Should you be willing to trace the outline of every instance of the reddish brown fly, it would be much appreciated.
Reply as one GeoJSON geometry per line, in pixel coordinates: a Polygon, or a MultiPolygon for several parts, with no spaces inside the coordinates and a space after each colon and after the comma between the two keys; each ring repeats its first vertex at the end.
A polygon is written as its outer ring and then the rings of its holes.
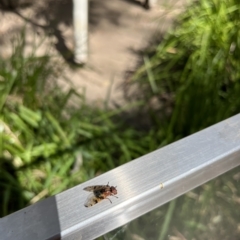
{"type": "Polygon", "coordinates": [[[86,207],[90,207],[105,199],[108,199],[112,204],[112,201],[107,197],[112,196],[113,196],[117,198],[119,197],[115,196],[117,193],[117,191],[116,187],[112,186],[111,187],[108,183],[107,185],[97,185],[85,187],[83,190],[87,191],[92,192],[88,197],[84,205],[86,207]]]}

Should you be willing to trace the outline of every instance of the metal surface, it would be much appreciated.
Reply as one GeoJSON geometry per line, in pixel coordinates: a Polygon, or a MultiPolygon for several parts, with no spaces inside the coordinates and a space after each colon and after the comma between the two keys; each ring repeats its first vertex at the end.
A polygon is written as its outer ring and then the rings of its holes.
{"type": "Polygon", "coordinates": [[[219,175],[239,165],[240,165],[240,114],[213,126],[167,146],[112,170],[102,175],[55,196],[39,202],[33,205],[8,216],[0,220],[0,239],[22,239],[26,240],[39,239],[93,239],[136,218],[141,215],[177,197],[219,175]],[[89,193],[84,191],[83,188],[89,185],[102,184],[107,184],[109,180],[110,185],[117,186],[119,199],[112,198],[112,205],[107,199],[90,208],[85,208],[84,203],[89,193]]]}

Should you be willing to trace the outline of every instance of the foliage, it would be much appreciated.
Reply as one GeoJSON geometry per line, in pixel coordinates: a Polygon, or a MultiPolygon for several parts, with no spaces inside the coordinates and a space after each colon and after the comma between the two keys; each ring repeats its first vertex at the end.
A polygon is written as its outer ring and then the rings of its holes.
{"type": "Polygon", "coordinates": [[[54,59],[46,54],[42,56],[36,56],[34,51],[26,56],[24,31],[22,35],[13,46],[13,54],[9,59],[5,59],[0,62],[0,97],[0,176],[0,188],[1,194],[0,215],[3,216],[19,209],[44,197],[50,196],[89,179],[99,174],[142,155],[147,151],[151,151],[146,145],[147,137],[144,144],[140,143],[136,146],[135,139],[140,139],[143,134],[133,129],[125,128],[120,121],[114,122],[113,117],[130,107],[128,105],[121,109],[106,111],[87,104],[83,95],[78,93],[72,88],[64,92],[57,84],[56,80],[62,73],[60,68],[61,64],[59,60],[54,59]]]}
{"type": "Polygon", "coordinates": [[[146,102],[150,102],[155,99],[154,112],[157,112],[160,120],[156,120],[158,129],[162,139],[166,139],[166,143],[174,141],[229,117],[239,112],[240,108],[239,94],[240,88],[240,67],[239,63],[240,53],[240,22],[239,18],[240,14],[240,8],[237,0],[202,0],[189,7],[187,12],[181,17],[177,25],[148,56],[145,56],[145,64],[137,72],[134,77],[134,82],[141,89],[146,102]]]}

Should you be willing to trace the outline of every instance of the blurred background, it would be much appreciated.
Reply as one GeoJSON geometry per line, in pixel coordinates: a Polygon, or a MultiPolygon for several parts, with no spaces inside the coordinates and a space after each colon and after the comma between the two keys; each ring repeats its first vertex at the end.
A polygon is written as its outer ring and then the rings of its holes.
{"type": "MultiPolygon", "coordinates": [[[[0,0],[0,7],[0,162],[0,217],[5,216],[39,200],[58,193],[154,150],[239,113],[240,107],[240,8],[238,0],[158,0],[156,4],[149,9],[144,6],[144,1],[126,0],[89,0],[89,58],[86,64],[80,66],[74,60],[73,2],[68,0],[55,1],[51,0],[38,1],[24,0],[0,0]]],[[[239,214],[235,210],[240,205],[240,168],[233,171],[189,193],[174,205],[166,206],[148,215],[159,229],[166,229],[159,234],[159,239],[166,239],[169,234],[177,239],[236,239],[240,235],[239,214]],[[167,225],[163,218],[169,210],[167,225]],[[218,223],[217,227],[212,227],[212,221],[218,223]],[[193,209],[193,203],[198,211],[188,211],[193,209]],[[217,231],[224,228],[232,231],[217,231]]],[[[156,235],[151,235],[150,226],[140,230],[138,226],[142,219],[138,223],[127,225],[127,231],[121,229],[111,237],[103,236],[104,239],[156,239],[156,235]]]]}

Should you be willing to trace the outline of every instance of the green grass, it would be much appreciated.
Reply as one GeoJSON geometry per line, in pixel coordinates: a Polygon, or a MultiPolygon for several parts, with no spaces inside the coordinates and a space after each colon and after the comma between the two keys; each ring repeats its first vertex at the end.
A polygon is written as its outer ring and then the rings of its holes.
{"type": "Polygon", "coordinates": [[[106,111],[87,104],[83,95],[72,89],[64,92],[57,84],[57,79],[62,73],[60,69],[61,63],[56,59],[46,54],[42,56],[36,56],[34,52],[28,55],[24,54],[25,47],[24,32],[13,44],[13,53],[11,57],[0,61],[0,129],[1,133],[0,138],[0,189],[1,193],[0,206],[0,216],[6,215],[41,199],[53,195],[124,163],[144,154],[145,152],[154,150],[142,143],[136,144],[136,139],[142,138],[143,133],[125,127],[121,121],[112,120],[127,109],[140,104],[127,105],[120,109],[106,111]]]}
{"type": "Polygon", "coordinates": [[[229,117],[239,112],[240,108],[239,94],[240,88],[240,67],[239,63],[240,53],[240,33],[239,29],[240,23],[239,19],[240,11],[238,1],[234,0],[203,0],[193,4],[189,7],[187,12],[181,16],[176,27],[169,33],[164,38],[152,52],[144,57],[145,64],[137,71],[133,78],[133,84],[136,84],[142,92],[141,96],[148,105],[152,99],[156,99],[154,109],[154,115],[158,114],[159,121],[155,116],[155,120],[160,136],[168,143],[200,130],[229,117]]]}

